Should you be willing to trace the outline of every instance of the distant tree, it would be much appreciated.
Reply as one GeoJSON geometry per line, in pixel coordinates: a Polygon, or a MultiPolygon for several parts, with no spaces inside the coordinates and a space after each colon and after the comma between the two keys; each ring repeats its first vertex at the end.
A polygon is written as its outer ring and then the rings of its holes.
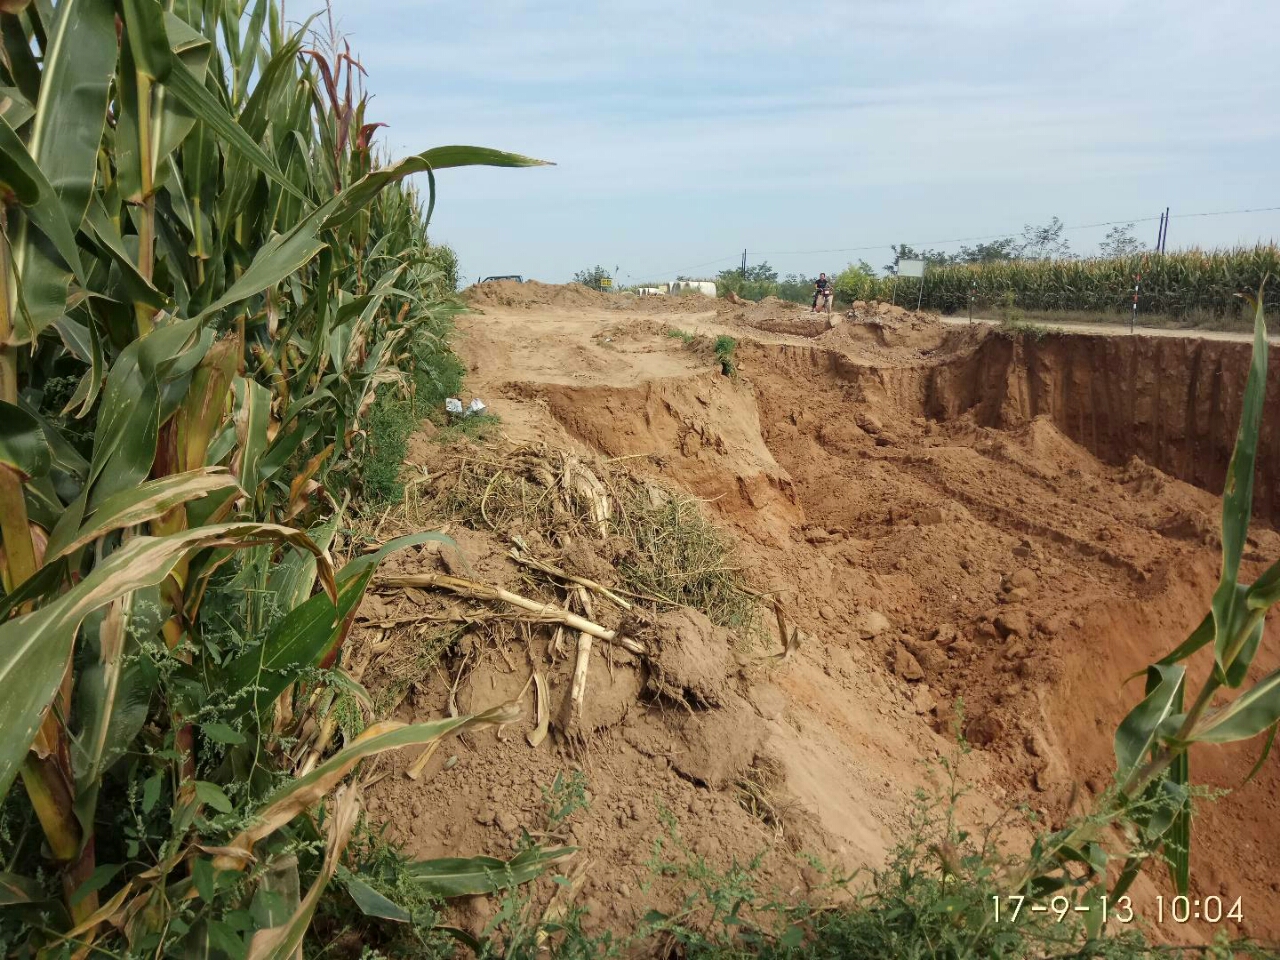
{"type": "Polygon", "coordinates": [[[1046,224],[1038,226],[1030,224],[1025,225],[1020,240],[1016,245],[1017,258],[1039,260],[1071,259],[1073,255],[1070,250],[1069,243],[1062,237],[1065,227],[1056,215],[1046,224]]]}
{"type": "Polygon", "coordinates": [[[997,240],[979,243],[974,246],[962,246],[955,259],[958,262],[970,264],[987,263],[1011,260],[1015,257],[1016,241],[1014,237],[1006,237],[997,240]]]}
{"type": "Polygon", "coordinates": [[[1134,223],[1124,225],[1118,225],[1111,228],[1100,245],[1101,256],[1109,258],[1116,258],[1128,256],[1142,252],[1144,247],[1134,234],[1134,223]]]}
{"type": "Polygon", "coordinates": [[[836,276],[833,283],[836,295],[846,303],[868,299],[876,281],[876,274],[873,268],[862,259],[858,264],[851,264],[836,276]]]}
{"type": "Polygon", "coordinates": [[[719,271],[718,279],[728,281],[732,278],[749,283],[772,283],[778,281],[778,272],[765,261],[761,263],[747,266],[745,274],[740,267],[719,271]]]}
{"type": "Polygon", "coordinates": [[[779,296],[778,272],[765,261],[748,267],[744,273],[741,267],[721,270],[715,279],[721,296],[731,292],[747,299],[758,300],[768,296],[779,296]]]}
{"type": "Polygon", "coordinates": [[[575,273],[573,278],[573,282],[595,289],[600,289],[602,280],[610,278],[611,274],[606,269],[597,264],[594,268],[587,270],[582,270],[575,273]]]}
{"type": "Polygon", "coordinates": [[[917,250],[908,244],[890,245],[895,255],[894,262],[884,265],[884,272],[891,276],[897,274],[897,263],[902,260],[923,259],[928,265],[942,266],[956,261],[956,257],[942,251],[932,250],[917,250]]]}
{"type": "Polygon", "coordinates": [[[791,273],[776,283],[776,295],[782,299],[798,303],[807,303],[811,300],[814,289],[814,279],[803,274],[791,273]]]}

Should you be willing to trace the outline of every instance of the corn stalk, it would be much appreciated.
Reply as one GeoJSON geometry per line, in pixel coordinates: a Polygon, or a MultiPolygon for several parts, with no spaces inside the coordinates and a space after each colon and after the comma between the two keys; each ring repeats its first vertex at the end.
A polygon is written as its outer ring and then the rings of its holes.
{"type": "Polygon", "coordinates": [[[377,392],[400,382],[408,344],[442,335],[455,306],[427,234],[438,170],[467,165],[522,167],[540,162],[480,147],[441,147],[389,163],[376,163],[357,61],[345,47],[318,52],[270,0],[159,3],[154,0],[62,0],[3,6],[0,33],[0,583],[0,799],[21,775],[24,806],[37,826],[8,860],[60,878],[68,929],[90,942],[104,919],[93,883],[104,846],[123,864],[118,837],[97,835],[104,779],[146,757],[173,808],[174,836],[154,869],[112,883],[111,906],[127,892],[141,898],[121,925],[132,939],[162,930],[174,870],[197,844],[217,835],[208,818],[223,803],[201,750],[213,745],[271,759],[274,704],[307,672],[331,667],[382,552],[334,571],[326,550],[337,522],[323,523],[331,504],[359,481],[364,419],[377,392]],[[206,599],[232,568],[244,578],[246,643],[235,655],[212,655],[206,599]],[[270,594],[280,608],[267,615],[256,598],[270,594]],[[426,174],[425,203],[408,181],[426,174]]]}

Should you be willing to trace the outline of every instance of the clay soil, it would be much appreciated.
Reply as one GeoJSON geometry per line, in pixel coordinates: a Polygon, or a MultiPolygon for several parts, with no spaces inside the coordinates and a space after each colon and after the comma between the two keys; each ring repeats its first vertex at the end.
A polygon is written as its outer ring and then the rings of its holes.
{"type": "MultiPolygon", "coordinates": [[[[763,854],[761,881],[795,897],[820,886],[825,878],[797,854],[811,854],[844,870],[880,865],[903,833],[912,792],[937,786],[928,762],[952,751],[959,703],[972,752],[960,764],[970,794],[961,810],[977,826],[1025,803],[1052,825],[1085,808],[1112,777],[1112,731],[1141,693],[1125,679],[1182,641],[1207,610],[1219,567],[1218,494],[1237,420],[1248,346],[1190,340],[1053,336],[1034,344],[870,304],[833,327],[784,302],[744,306],[702,300],[620,299],[578,287],[494,284],[475,290],[456,345],[469,367],[468,389],[502,418],[496,434],[479,446],[417,439],[412,459],[417,494],[442,511],[461,458],[502,460],[527,449],[629,472],[701,499],[706,515],[732,538],[742,570],[756,589],[782,598],[803,643],[781,660],[776,633],[736,636],[691,610],[669,610],[637,626],[597,599],[595,613],[604,625],[636,630],[655,652],[647,663],[608,643],[593,648],[583,725],[566,732],[559,724],[574,656],[555,657],[549,628],[517,634],[491,623],[465,630],[449,658],[415,676],[397,717],[424,721],[445,715],[454,678],[462,712],[521,697],[527,719],[504,729],[463,736],[432,757],[419,781],[401,775],[414,757],[397,758],[372,792],[371,809],[415,857],[512,852],[522,830],[549,830],[544,792],[559,772],[584,771],[590,803],[554,831],[589,861],[578,896],[590,927],[624,928],[677,895],[648,868],[656,840],[673,837],[720,868],[763,854]],[[551,689],[552,733],[535,749],[526,739],[536,723],[527,681],[536,666],[551,689]],[[668,336],[672,328],[706,338],[736,337],[737,377],[723,376],[705,345],[668,336]]],[[[1274,756],[1243,786],[1261,743],[1193,753],[1193,780],[1228,793],[1197,808],[1192,857],[1193,894],[1243,898],[1246,935],[1280,938],[1280,766],[1274,756]]],[[[452,518],[458,549],[397,556],[390,573],[446,568],[517,591],[554,598],[507,557],[513,535],[579,574],[609,583],[623,547],[601,540],[564,542],[535,530],[468,524],[452,518]]],[[[1246,555],[1246,577],[1280,555],[1274,530],[1280,439],[1271,416],[1260,454],[1259,515],[1246,555]]],[[[378,622],[449,608],[438,596],[381,593],[361,609],[366,637],[378,622]]],[[[1146,916],[1168,883],[1154,870],[1134,892],[1146,916]]],[[[1280,665],[1273,625],[1253,668],[1257,676],[1280,665]]],[[[478,931],[494,908],[478,898],[457,919],[478,931]]],[[[1155,934],[1193,943],[1214,935],[1209,925],[1155,934]]],[[[545,877],[533,890],[543,903],[555,888],[545,877]]],[[[1011,825],[1007,840],[1025,844],[1027,833],[1011,825]]],[[[386,682],[376,660],[366,681],[386,682]]]]}

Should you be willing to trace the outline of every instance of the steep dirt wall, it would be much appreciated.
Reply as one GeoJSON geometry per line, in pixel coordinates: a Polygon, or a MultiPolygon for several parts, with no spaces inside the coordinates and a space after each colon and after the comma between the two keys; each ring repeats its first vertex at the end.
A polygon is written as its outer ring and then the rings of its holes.
{"type": "MultiPolygon", "coordinates": [[[[1120,464],[1135,455],[1166,473],[1217,494],[1222,490],[1238,427],[1250,360],[1249,344],[1183,338],[1051,336],[1038,341],[988,338],[976,352],[983,416],[988,426],[1008,426],[1039,415],[1049,415],[1060,430],[1104,460],[1120,464]]],[[[1280,358],[1272,356],[1268,372],[1268,398],[1259,446],[1255,494],[1255,515],[1274,522],[1280,515],[1280,412],[1280,358]]]]}
{"type": "MultiPolygon", "coordinates": [[[[1249,344],[1170,337],[1049,335],[1037,341],[991,335],[975,343],[972,338],[949,338],[917,364],[870,365],[817,345],[743,345],[744,357],[758,357],[801,378],[833,379],[842,385],[849,403],[889,407],[904,415],[946,421],[970,414],[979,425],[1004,429],[1047,415],[1061,431],[1104,461],[1121,465],[1134,455],[1165,473],[1219,495],[1237,432],[1250,357],[1249,344]]],[[[1269,366],[1267,400],[1259,446],[1255,493],[1255,516],[1273,522],[1280,520],[1280,357],[1273,352],[1269,366]]]]}

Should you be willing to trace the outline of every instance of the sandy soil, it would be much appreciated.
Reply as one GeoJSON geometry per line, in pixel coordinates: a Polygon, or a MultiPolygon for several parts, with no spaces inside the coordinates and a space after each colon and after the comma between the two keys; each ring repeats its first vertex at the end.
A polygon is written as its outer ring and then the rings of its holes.
{"type": "MultiPolygon", "coordinates": [[[[1099,346],[1086,336],[1034,348],[933,318],[869,307],[831,328],[789,304],[657,303],[539,285],[492,284],[472,297],[478,313],[462,318],[458,348],[471,369],[467,388],[499,414],[505,441],[607,459],[704,499],[709,516],[734,535],[752,583],[783,598],[807,640],[788,660],[761,659],[699,617],[660,624],[664,642],[695,657],[712,690],[675,711],[643,695],[649,673],[625,653],[592,665],[592,728],[582,752],[554,735],[534,750],[523,737],[533,726],[467,738],[447,772],[441,754],[422,783],[392,775],[374,788],[374,808],[417,856],[509,851],[519,826],[536,826],[542,791],[558,771],[583,766],[592,806],[573,820],[571,837],[595,864],[581,894],[593,924],[628,924],[671,893],[659,884],[641,894],[650,849],[669,814],[692,849],[722,866],[766,850],[764,879],[794,894],[822,881],[794,855],[806,851],[846,868],[880,864],[900,834],[912,791],[932,783],[925,764],[951,749],[950,727],[962,698],[966,736],[977,747],[961,767],[971,794],[963,813],[978,825],[1023,802],[1057,825],[1109,782],[1112,730],[1140,693],[1124,679],[1183,640],[1206,610],[1219,564],[1216,496],[1180,476],[1217,491],[1238,412],[1234,345],[1176,345],[1186,369],[1176,389],[1146,368],[1173,363],[1170,346],[1099,346]],[[768,824],[740,803],[743,779],[766,783],[783,814],[768,824]],[[738,377],[721,376],[705,340],[726,333],[737,338],[738,377]],[[672,328],[703,336],[690,345],[668,335],[672,328]],[[1196,392],[1203,377],[1220,385],[1196,392]]],[[[1194,754],[1194,779],[1231,793],[1197,812],[1192,863],[1195,893],[1244,897],[1247,934],[1280,937],[1280,766],[1271,758],[1253,782],[1240,786],[1260,744],[1194,754]]],[[[518,695],[530,676],[522,654],[489,654],[457,693],[463,710],[518,695]]],[[[518,588],[521,581],[501,535],[457,529],[465,560],[490,581],[518,588]]],[[[405,720],[441,716],[450,685],[438,676],[422,680],[402,709],[405,720]]],[[[1247,576],[1280,554],[1280,536],[1260,522],[1247,553],[1247,576]]],[[[1263,457],[1259,516],[1271,516],[1277,459],[1263,457]]],[[[419,466],[437,478],[453,469],[429,443],[417,444],[419,466]]],[[[1149,915],[1166,881],[1155,873],[1134,892],[1149,915]]],[[[1214,929],[1192,924],[1164,936],[1196,943],[1214,929]]],[[[1275,645],[1264,642],[1255,673],[1280,665],[1275,645]]],[[[611,560],[598,544],[587,563],[607,578],[611,560]]],[[[480,926],[491,908],[477,900],[461,922],[480,926]]],[[[565,689],[568,664],[549,667],[552,689],[565,689]]],[[[1280,454],[1275,431],[1264,436],[1263,450],[1280,454]]]]}

